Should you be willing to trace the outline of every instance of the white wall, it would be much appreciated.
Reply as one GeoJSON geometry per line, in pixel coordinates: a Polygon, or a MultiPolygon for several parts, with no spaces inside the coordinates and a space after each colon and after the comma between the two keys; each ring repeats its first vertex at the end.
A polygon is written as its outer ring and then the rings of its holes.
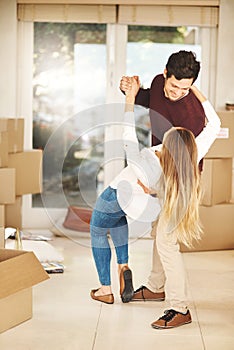
{"type": "Polygon", "coordinates": [[[234,73],[233,69],[234,53],[234,0],[220,0],[220,14],[218,36],[217,54],[216,91],[216,99],[215,106],[217,110],[224,109],[225,104],[228,100],[234,103],[234,73]]]}
{"type": "Polygon", "coordinates": [[[0,117],[16,116],[16,101],[17,63],[17,39],[16,0],[0,0],[0,78],[0,117]]]}
{"type": "MultiPolygon", "coordinates": [[[[17,110],[17,67],[18,62],[17,57],[17,18],[16,13],[17,11],[16,0],[0,0],[0,74],[0,94],[1,98],[0,107],[0,117],[16,116],[17,110]]],[[[234,14],[234,0],[220,0],[220,16],[217,47],[217,60],[216,83],[215,105],[216,109],[223,109],[228,100],[234,101],[234,91],[233,84],[234,76],[233,69],[234,47],[234,42],[233,38],[234,32],[234,22],[233,18],[234,14]]]]}

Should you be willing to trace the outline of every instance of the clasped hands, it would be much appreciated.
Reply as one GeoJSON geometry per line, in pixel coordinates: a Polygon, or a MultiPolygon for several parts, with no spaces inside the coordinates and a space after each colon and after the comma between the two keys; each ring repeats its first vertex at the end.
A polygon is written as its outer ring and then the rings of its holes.
{"type": "Polygon", "coordinates": [[[125,95],[128,96],[129,94],[133,94],[134,98],[136,96],[138,92],[140,87],[140,83],[139,76],[134,76],[130,77],[128,76],[124,76],[121,78],[120,85],[120,89],[125,92],[125,95]]]}

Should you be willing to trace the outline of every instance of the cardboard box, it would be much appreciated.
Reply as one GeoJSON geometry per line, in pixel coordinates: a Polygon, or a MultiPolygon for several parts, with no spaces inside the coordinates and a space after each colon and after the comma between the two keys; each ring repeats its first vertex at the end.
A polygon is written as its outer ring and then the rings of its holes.
{"type": "Polygon", "coordinates": [[[4,205],[0,205],[0,248],[4,248],[5,246],[5,209],[4,205]]]}
{"type": "Polygon", "coordinates": [[[16,180],[15,176],[16,172],[14,168],[0,168],[0,204],[11,204],[15,202],[16,190],[16,180]]]}
{"type": "Polygon", "coordinates": [[[5,246],[5,228],[2,226],[0,226],[0,249],[3,249],[5,246]]]}
{"type": "Polygon", "coordinates": [[[214,158],[215,159],[204,159],[203,170],[201,176],[201,185],[203,193],[201,204],[202,205],[210,206],[222,203],[226,203],[230,202],[232,195],[232,158],[222,158],[218,159],[214,158]]]}
{"type": "Polygon", "coordinates": [[[0,227],[5,226],[5,207],[4,205],[0,205],[0,227]]]}
{"type": "Polygon", "coordinates": [[[10,227],[22,229],[22,196],[16,196],[15,202],[12,204],[6,204],[5,207],[5,227],[10,227]]]}
{"type": "Polygon", "coordinates": [[[32,286],[33,286],[49,278],[48,274],[46,273],[41,264],[34,254],[33,252],[27,252],[18,250],[4,249],[0,249],[0,305],[1,315],[5,316],[0,318],[0,333],[21,323],[31,318],[32,316],[32,286]]]}
{"type": "Polygon", "coordinates": [[[233,161],[232,176],[232,202],[234,202],[234,159],[233,157],[233,161]]]}
{"type": "Polygon", "coordinates": [[[221,120],[221,129],[219,135],[219,136],[215,141],[206,155],[205,158],[233,158],[234,156],[234,111],[219,111],[221,112],[217,112],[221,120]]]}
{"type": "Polygon", "coordinates": [[[30,150],[32,151],[27,151],[16,153],[9,154],[8,164],[10,168],[15,168],[16,172],[16,195],[18,196],[26,194],[30,194],[41,193],[42,189],[42,150],[30,150]]]}
{"type": "Polygon", "coordinates": [[[191,249],[189,249],[183,245],[181,245],[181,251],[200,251],[219,250],[234,249],[234,203],[229,203],[227,204],[221,204],[209,207],[200,206],[200,217],[204,232],[201,239],[198,243],[194,243],[194,247],[191,249]]]}
{"type": "Polygon", "coordinates": [[[0,132],[4,132],[7,131],[7,118],[0,118],[0,132]]]}
{"type": "Polygon", "coordinates": [[[3,167],[8,167],[8,133],[6,132],[0,132],[0,168],[3,167]]]}
{"type": "Polygon", "coordinates": [[[1,118],[0,121],[0,125],[2,125],[2,129],[5,129],[5,123],[7,123],[8,141],[8,152],[10,153],[21,152],[23,151],[24,141],[24,119],[22,118],[1,118]]]}

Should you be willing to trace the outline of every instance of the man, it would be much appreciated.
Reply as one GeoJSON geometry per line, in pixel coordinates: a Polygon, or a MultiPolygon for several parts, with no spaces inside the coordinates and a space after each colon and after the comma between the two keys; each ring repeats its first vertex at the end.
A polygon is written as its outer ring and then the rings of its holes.
{"type": "MultiPolygon", "coordinates": [[[[165,132],[172,126],[179,126],[187,128],[193,132],[196,137],[203,130],[205,123],[205,114],[202,105],[195,95],[190,89],[192,85],[197,79],[200,69],[200,64],[196,59],[195,54],[190,51],[181,51],[172,54],[169,58],[163,73],[156,76],[151,83],[151,87],[147,89],[141,88],[136,97],[136,104],[149,108],[152,136],[152,146],[156,145],[161,143],[165,132]]],[[[153,249],[152,268],[150,275],[146,284],[137,289],[134,293],[132,301],[161,301],[165,299],[164,287],[165,281],[165,276],[161,262],[157,251],[155,238],[156,234],[156,229],[157,223],[152,223],[152,230],[151,234],[154,239],[153,249]]],[[[124,92],[130,88],[131,84],[131,79],[125,76],[121,78],[120,89],[124,92]]],[[[140,86],[139,76],[137,77],[139,86],[140,86]]],[[[202,161],[199,166],[202,171],[202,161]]]]}

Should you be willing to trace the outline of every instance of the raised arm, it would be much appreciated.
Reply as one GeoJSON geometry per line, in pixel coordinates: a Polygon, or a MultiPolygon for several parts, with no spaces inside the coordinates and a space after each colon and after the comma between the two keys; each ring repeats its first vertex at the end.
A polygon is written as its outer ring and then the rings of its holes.
{"type": "Polygon", "coordinates": [[[150,185],[155,184],[157,177],[160,173],[160,167],[159,162],[153,151],[145,147],[141,152],[140,149],[139,144],[136,133],[135,126],[134,106],[135,98],[139,89],[137,82],[133,76],[132,81],[132,86],[130,90],[126,93],[125,103],[124,124],[123,139],[124,143],[124,147],[126,154],[127,159],[127,163],[131,168],[140,182],[144,184],[146,187],[150,187],[150,185]]]}
{"type": "Polygon", "coordinates": [[[128,88],[125,92],[126,97],[125,98],[125,112],[130,112],[134,111],[134,107],[135,99],[140,87],[139,81],[139,77],[138,76],[134,76],[134,77],[129,78],[128,88]]]}
{"type": "Polygon", "coordinates": [[[137,81],[134,77],[130,77],[131,82],[128,89],[125,94],[125,104],[124,125],[124,129],[123,133],[124,145],[127,156],[128,159],[129,153],[128,149],[132,150],[134,147],[134,150],[138,152],[139,151],[138,142],[137,135],[136,137],[135,123],[134,108],[135,98],[138,92],[139,88],[137,81]],[[130,141],[134,142],[133,143],[132,147],[128,147],[129,140],[130,141]],[[134,143],[136,145],[133,147],[134,143]]]}

